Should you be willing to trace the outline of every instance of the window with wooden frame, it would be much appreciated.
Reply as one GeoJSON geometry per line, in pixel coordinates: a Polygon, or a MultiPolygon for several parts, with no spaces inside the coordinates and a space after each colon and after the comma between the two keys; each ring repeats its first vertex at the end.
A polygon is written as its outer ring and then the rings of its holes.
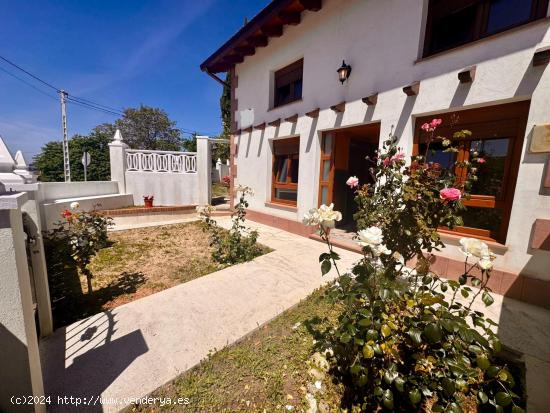
{"type": "Polygon", "coordinates": [[[272,202],[290,205],[297,205],[298,178],[299,164],[299,137],[291,138],[275,140],[273,142],[272,192],[272,202]]]}
{"type": "Polygon", "coordinates": [[[424,49],[424,57],[465,44],[530,22],[545,17],[547,13],[549,0],[430,0],[429,4],[424,49]]]}
{"type": "Polygon", "coordinates": [[[300,60],[289,65],[279,70],[274,73],[274,83],[275,87],[274,92],[274,98],[273,107],[277,107],[298,100],[302,98],[303,61],[301,58],[300,60]]]}
{"type": "MultiPolygon", "coordinates": [[[[508,226],[514,195],[516,180],[519,167],[529,107],[529,101],[462,111],[451,114],[435,115],[416,119],[414,154],[424,154],[426,150],[425,140],[428,136],[420,129],[421,125],[435,117],[441,117],[444,123],[437,130],[437,135],[450,138],[458,130],[470,130],[473,134],[466,139],[461,139],[463,144],[458,153],[444,152],[440,144],[431,144],[428,153],[428,161],[439,163],[444,169],[454,166],[455,160],[468,161],[475,151],[485,162],[476,164],[478,181],[473,182],[470,199],[463,198],[463,203],[467,208],[462,215],[464,226],[455,228],[454,232],[496,242],[505,243],[508,226]]],[[[458,177],[464,175],[459,167],[455,172],[458,177]]],[[[442,233],[449,230],[441,229],[442,233]]]]}

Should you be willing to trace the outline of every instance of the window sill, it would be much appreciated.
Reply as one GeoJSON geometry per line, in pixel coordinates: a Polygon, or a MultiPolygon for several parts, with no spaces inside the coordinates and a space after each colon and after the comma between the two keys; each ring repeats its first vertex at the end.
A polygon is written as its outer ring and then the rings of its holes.
{"type": "Polygon", "coordinates": [[[282,203],[274,202],[265,202],[265,206],[271,208],[273,208],[287,211],[292,212],[297,212],[297,206],[282,203]]]}
{"type": "Polygon", "coordinates": [[[536,26],[540,24],[547,24],[550,20],[550,15],[519,26],[514,27],[504,31],[485,37],[481,38],[465,44],[449,49],[442,51],[423,57],[417,59],[413,64],[418,64],[433,59],[437,58],[441,56],[460,51],[465,48],[472,47],[481,43],[493,40],[499,37],[505,36],[523,30],[536,26]]]}
{"type": "Polygon", "coordinates": [[[451,245],[460,246],[459,240],[464,237],[480,239],[488,245],[492,252],[500,255],[504,255],[508,250],[508,246],[495,241],[489,241],[475,236],[470,234],[462,234],[454,232],[449,231],[439,230],[438,232],[443,242],[451,245]]]}
{"type": "Polygon", "coordinates": [[[274,106],[269,108],[268,111],[269,112],[282,108],[283,108],[296,103],[303,102],[303,96],[302,98],[277,106],[274,106]]]}

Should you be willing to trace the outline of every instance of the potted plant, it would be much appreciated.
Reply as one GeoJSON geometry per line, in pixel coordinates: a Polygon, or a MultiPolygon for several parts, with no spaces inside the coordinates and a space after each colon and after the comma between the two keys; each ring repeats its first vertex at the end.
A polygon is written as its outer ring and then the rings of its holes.
{"type": "Polygon", "coordinates": [[[151,208],[153,207],[154,195],[148,195],[150,196],[145,195],[143,196],[145,208],[151,208]]]}
{"type": "Polygon", "coordinates": [[[230,185],[231,177],[229,175],[225,175],[227,176],[222,177],[222,184],[227,187],[231,186],[230,185]]]}

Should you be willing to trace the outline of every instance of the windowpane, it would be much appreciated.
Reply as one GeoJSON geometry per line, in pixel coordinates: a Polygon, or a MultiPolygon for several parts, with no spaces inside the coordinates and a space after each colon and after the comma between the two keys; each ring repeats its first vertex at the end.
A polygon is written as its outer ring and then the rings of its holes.
{"type": "Polygon", "coordinates": [[[327,186],[323,186],[321,190],[321,204],[323,204],[327,205],[328,203],[328,188],[327,186]]]}
{"type": "Polygon", "coordinates": [[[462,217],[465,227],[477,228],[491,231],[492,235],[497,235],[500,229],[502,221],[502,209],[471,207],[468,206],[466,210],[462,213],[462,217]]]}
{"type": "Polygon", "coordinates": [[[332,142],[333,136],[332,134],[328,134],[324,136],[323,143],[323,149],[324,155],[330,155],[332,150],[332,142]]]}
{"type": "Polygon", "coordinates": [[[285,183],[288,175],[289,158],[285,156],[281,156],[276,158],[276,181],[285,183]]]}
{"type": "Polygon", "coordinates": [[[299,160],[298,158],[299,157],[293,157],[292,159],[291,178],[291,182],[294,183],[298,183],[299,160]]]}
{"type": "Polygon", "coordinates": [[[288,201],[296,201],[297,199],[297,190],[289,189],[278,189],[278,187],[275,191],[275,197],[278,199],[288,201]]]}
{"type": "Polygon", "coordinates": [[[286,67],[275,72],[274,77],[274,105],[275,107],[292,102],[301,98],[302,94],[303,63],[303,59],[300,60],[291,64],[286,67]]]}
{"type": "Polygon", "coordinates": [[[323,172],[322,181],[327,181],[329,180],[330,168],[330,160],[324,160],[323,163],[323,172]]]}
{"type": "MultiPolygon", "coordinates": [[[[427,156],[427,161],[436,163],[440,164],[443,169],[449,169],[453,167],[456,159],[457,153],[455,152],[444,152],[444,148],[440,142],[435,142],[430,145],[427,156]]],[[[424,156],[426,149],[426,145],[422,144],[420,147],[420,154],[424,156]]]]}
{"type": "Polygon", "coordinates": [[[531,13],[532,1],[526,0],[492,0],[490,3],[489,16],[488,18],[487,33],[491,34],[522,23],[527,22],[530,18],[531,13]]]}
{"type": "Polygon", "coordinates": [[[506,159],[510,140],[506,138],[501,139],[481,140],[472,141],[470,148],[471,152],[477,151],[480,158],[484,158],[485,162],[476,164],[477,172],[476,174],[478,179],[472,183],[471,193],[481,195],[490,195],[494,196],[498,199],[502,199],[504,189],[503,184],[506,168],[506,159]]]}
{"type": "Polygon", "coordinates": [[[474,38],[474,26],[476,18],[477,6],[473,5],[462,9],[434,20],[432,28],[430,52],[433,53],[444,50],[472,41],[474,38]]]}

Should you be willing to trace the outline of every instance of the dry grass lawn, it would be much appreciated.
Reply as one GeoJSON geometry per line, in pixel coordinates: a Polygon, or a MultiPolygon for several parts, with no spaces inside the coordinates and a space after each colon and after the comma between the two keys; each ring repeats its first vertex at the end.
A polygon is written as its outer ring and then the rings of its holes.
{"type": "MultiPolygon", "coordinates": [[[[208,233],[204,233],[199,222],[143,228],[109,233],[110,246],[99,251],[88,266],[93,275],[92,282],[93,292],[91,296],[87,294],[86,279],[78,274],[76,267],[65,257],[58,254],[49,257],[50,287],[55,328],[66,325],[99,312],[104,311],[219,270],[226,266],[217,263],[212,259],[208,233]]],[[[270,249],[263,247],[264,254],[270,249]]]]}

